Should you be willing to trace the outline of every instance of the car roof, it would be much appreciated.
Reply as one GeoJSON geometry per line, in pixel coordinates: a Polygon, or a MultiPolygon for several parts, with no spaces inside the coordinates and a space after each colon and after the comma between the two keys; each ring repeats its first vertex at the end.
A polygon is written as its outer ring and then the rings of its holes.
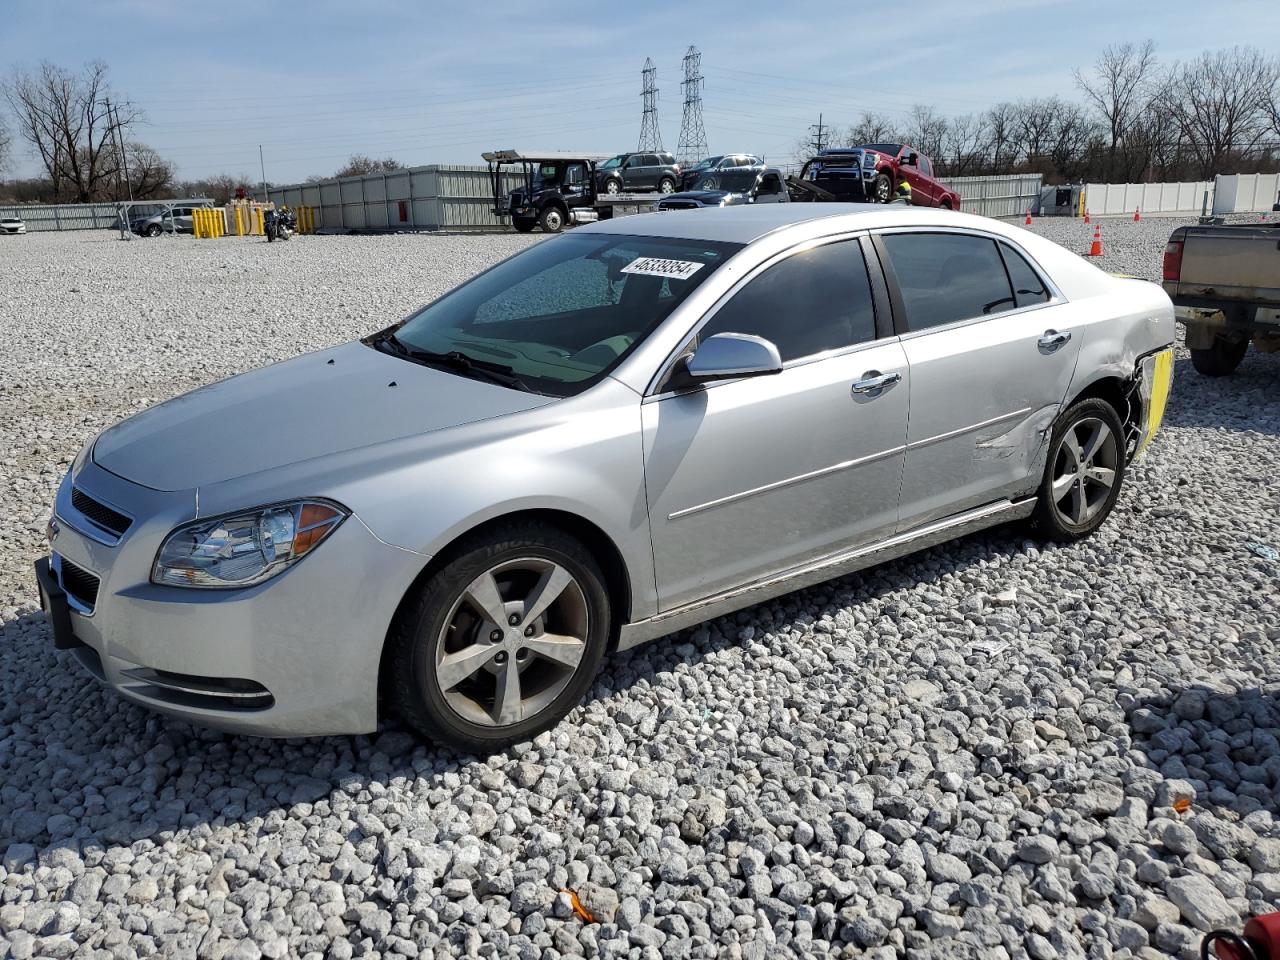
{"type": "Polygon", "coordinates": [[[847,230],[870,229],[895,226],[952,226],[1008,234],[1008,227],[996,220],[940,209],[901,204],[875,205],[847,203],[802,203],[756,204],[713,209],[662,212],[611,218],[577,228],[578,232],[618,234],[729,242],[747,244],[776,231],[807,225],[816,227],[810,232],[815,236],[847,230]]]}

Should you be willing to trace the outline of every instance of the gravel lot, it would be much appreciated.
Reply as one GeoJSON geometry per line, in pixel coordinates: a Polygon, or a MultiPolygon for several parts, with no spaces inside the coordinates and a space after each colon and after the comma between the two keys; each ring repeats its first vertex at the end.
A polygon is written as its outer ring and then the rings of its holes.
{"type": "MultiPolygon", "coordinates": [[[[302,237],[292,242],[160,240],[128,243],[100,234],[28,235],[0,246],[0,956],[346,957],[359,956],[850,956],[1079,958],[1193,956],[1202,930],[1280,906],[1280,563],[1255,554],[1249,544],[1280,545],[1280,357],[1251,354],[1235,377],[1209,381],[1180,357],[1164,432],[1130,474],[1118,511],[1097,537],[1071,548],[1042,547],[1002,529],[763,605],[616,658],[568,721],[507,756],[459,759],[420,745],[393,725],[377,736],[280,742],[225,736],[159,717],[101,690],[51,645],[30,576],[57,483],[80,445],[113,420],[203,382],[375,329],[531,239],[522,237],[302,237]],[[573,888],[601,923],[583,923],[560,888],[573,888]]],[[[1172,220],[1104,221],[1105,268],[1154,278],[1172,220]]],[[[1083,252],[1092,231],[1077,222],[1038,221],[1033,229],[1083,252]]]]}

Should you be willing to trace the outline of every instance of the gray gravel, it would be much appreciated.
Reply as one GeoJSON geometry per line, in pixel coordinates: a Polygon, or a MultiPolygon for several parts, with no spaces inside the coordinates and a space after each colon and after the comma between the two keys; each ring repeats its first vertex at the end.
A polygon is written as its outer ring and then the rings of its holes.
{"type": "MultiPolygon", "coordinates": [[[[1117,513],[1093,540],[1069,548],[1039,547],[1014,530],[996,531],[744,611],[614,659],[579,710],[555,730],[500,757],[456,758],[417,743],[394,724],[376,736],[279,742],[224,736],[156,716],[101,690],[51,647],[30,576],[56,485],[78,446],[114,419],[203,382],[373,329],[531,239],[522,237],[299,238],[288,244],[180,239],[122,243],[105,234],[34,235],[0,247],[0,956],[334,957],[789,956],[1047,958],[1193,956],[1203,929],[1280,905],[1280,606],[1275,602],[1280,565],[1250,552],[1252,542],[1280,546],[1280,356],[1251,355],[1233,379],[1205,380],[1181,356],[1165,430],[1132,471],[1117,513]],[[562,888],[573,889],[600,922],[582,923],[562,888]]],[[[1104,225],[1108,268],[1155,277],[1170,220],[1104,225]]],[[[1078,248],[1084,225],[1039,221],[1033,229],[1078,248]]]]}

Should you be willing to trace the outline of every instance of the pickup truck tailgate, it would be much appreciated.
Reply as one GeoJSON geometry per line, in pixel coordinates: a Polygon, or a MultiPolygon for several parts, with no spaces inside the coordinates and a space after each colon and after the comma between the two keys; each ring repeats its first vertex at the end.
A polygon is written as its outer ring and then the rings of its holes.
{"type": "Polygon", "coordinates": [[[1280,228],[1265,226],[1203,227],[1186,228],[1178,293],[1195,297],[1220,297],[1280,305],[1280,228]]]}

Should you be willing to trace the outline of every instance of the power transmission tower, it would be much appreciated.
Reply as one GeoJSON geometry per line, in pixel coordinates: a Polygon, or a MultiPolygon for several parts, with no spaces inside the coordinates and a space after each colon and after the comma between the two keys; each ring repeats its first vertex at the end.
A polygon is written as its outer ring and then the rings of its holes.
{"type": "Polygon", "coordinates": [[[643,101],[642,125],[637,150],[655,152],[664,150],[656,114],[657,108],[658,90],[656,86],[656,69],[651,58],[647,58],[642,72],[643,82],[642,96],[643,101]]]}
{"type": "Polygon", "coordinates": [[[691,44],[683,58],[684,70],[684,79],[681,85],[684,91],[682,122],[677,151],[680,163],[694,163],[704,158],[708,152],[707,140],[702,113],[702,89],[704,79],[700,72],[701,53],[691,44]]]}
{"type": "Polygon", "coordinates": [[[827,140],[830,130],[829,126],[824,125],[823,120],[823,116],[820,112],[819,122],[815,125],[810,125],[810,129],[812,138],[810,142],[814,153],[819,153],[827,147],[827,140]]]}

